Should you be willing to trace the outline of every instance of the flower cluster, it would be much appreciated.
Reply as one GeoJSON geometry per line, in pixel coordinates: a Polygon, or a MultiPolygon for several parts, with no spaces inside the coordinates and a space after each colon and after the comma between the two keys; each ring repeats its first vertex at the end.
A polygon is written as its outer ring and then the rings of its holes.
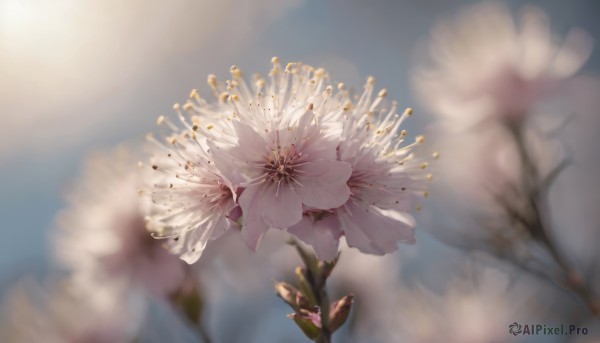
{"type": "Polygon", "coordinates": [[[408,133],[400,128],[403,120],[412,114],[410,108],[398,115],[395,102],[388,107],[386,90],[374,91],[374,78],[368,78],[361,96],[354,96],[342,82],[335,88],[329,83],[326,71],[298,63],[291,63],[282,69],[277,58],[273,58],[273,67],[267,80],[256,74],[250,87],[236,65],[230,68],[232,79],[222,85],[213,74],[207,78],[216,100],[210,103],[193,90],[186,104],[173,106],[182,125],[178,126],[162,115],[156,122],[167,129],[165,143],[149,135],[154,147],[151,166],[154,171],[152,197],[153,207],[147,219],[148,227],[155,237],[167,238],[170,250],[189,263],[196,262],[208,241],[218,238],[229,228],[239,227],[248,247],[255,250],[268,228],[285,229],[313,247],[319,259],[331,261],[337,254],[339,238],[344,234],[349,245],[366,253],[381,255],[395,250],[397,241],[414,243],[412,210],[418,207],[417,195],[426,195],[425,184],[432,177],[425,171],[429,158],[418,157],[412,152],[415,145],[425,140],[419,135],[412,144],[403,144],[408,133]]]}

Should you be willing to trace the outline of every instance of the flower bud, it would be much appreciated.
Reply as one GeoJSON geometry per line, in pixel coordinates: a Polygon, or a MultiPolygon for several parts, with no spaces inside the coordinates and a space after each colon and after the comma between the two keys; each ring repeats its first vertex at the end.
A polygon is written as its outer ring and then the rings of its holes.
{"type": "Polygon", "coordinates": [[[348,317],[353,303],[353,294],[350,293],[342,298],[334,302],[331,306],[329,317],[329,328],[331,332],[334,332],[338,329],[344,324],[348,317]]]}

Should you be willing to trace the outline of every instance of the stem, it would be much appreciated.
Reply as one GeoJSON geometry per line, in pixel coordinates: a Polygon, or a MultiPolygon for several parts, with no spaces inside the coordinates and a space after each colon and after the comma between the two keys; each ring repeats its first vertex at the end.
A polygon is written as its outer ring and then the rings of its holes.
{"type": "Polygon", "coordinates": [[[212,341],[208,333],[208,332],[202,323],[201,324],[200,322],[195,324],[194,327],[196,331],[202,339],[203,342],[206,343],[212,343],[212,341]]]}
{"type": "Polygon", "coordinates": [[[545,202],[543,196],[545,190],[538,187],[539,181],[539,174],[524,143],[521,126],[512,125],[508,124],[509,131],[513,134],[523,166],[523,185],[527,191],[527,201],[533,216],[527,220],[516,218],[523,225],[528,228],[534,239],[536,239],[545,246],[564,274],[564,281],[555,280],[564,288],[569,291],[583,302],[594,316],[600,316],[600,307],[594,298],[590,290],[578,272],[570,264],[567,259],[560,251],[545,224],[542,215],[545,202]]]}
{"type": "Polygon", "coordinates": [[[331,343],[331,333],[329,329],[329,300],[325,284],[321,289],[315,292],[317,294],[316,299],[321,311],[321,334],[317,342],[320,343],[331,343]]]}
{"type": "Polygon", "coordinates": [[[329,298],[326,285],[327,277],[323,271],[324,266],[319,262],[314,254],[305,250],[294,240],[289,243],[294,246],[306,266],[306,279],[309,285],[311,293],[314,295],[315,305],[319,307],[320,311],[320,316],[321,322],[320,333],[317,339],[316,343],[330,343],[332,334],[329,328],[329,315],[330,309],[329,298]]]}

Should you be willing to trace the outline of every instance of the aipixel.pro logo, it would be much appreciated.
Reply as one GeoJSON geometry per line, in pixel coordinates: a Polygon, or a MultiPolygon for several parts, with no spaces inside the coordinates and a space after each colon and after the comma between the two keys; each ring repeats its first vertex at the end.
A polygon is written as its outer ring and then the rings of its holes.
{"type": "Polygon", "coordinates": [[[514,322],[509,325],[509,333],[515,336],[520,335],[588,335],[588,329],[584,327],[578,327],[575,325],[568,325],[568,330],[564,324],[562,324],[559,326],[550,326],[543,324],[521,324],[514,322]]]}

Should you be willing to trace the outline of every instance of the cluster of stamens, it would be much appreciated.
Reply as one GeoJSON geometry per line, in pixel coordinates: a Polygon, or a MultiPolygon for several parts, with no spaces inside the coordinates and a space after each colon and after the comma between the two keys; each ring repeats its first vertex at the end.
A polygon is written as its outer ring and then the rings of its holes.
{"type": "Polygon", "coordinates": [[[292,181],[298,184],[300,183],[294,178],[298,173],[296,161],[302,154],[297,152],[294,143],[290,147],[281,151],[279,146],[275,149],[272,150],[272,154],[265,166],[266,178],[274,182],[282,183],[283,182],[288,183],[292,181]]]}

